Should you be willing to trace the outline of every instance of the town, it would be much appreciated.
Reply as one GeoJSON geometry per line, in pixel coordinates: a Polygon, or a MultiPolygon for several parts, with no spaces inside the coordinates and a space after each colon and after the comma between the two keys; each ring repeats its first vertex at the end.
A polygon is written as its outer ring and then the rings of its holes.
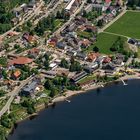
{"type": "MultiPolygon", "coordinates": [[[[0,132],[8,134],[15,123],[22,120],[44,108],[62,99],[69,102],[67,98],[80,92],[91,89],[96,88],[98,89],[103,87],[108,83],[114,81],[121,80],[124,85],[126,85],[125,80],[132,78],[139,78],[140,72],[140,33],[138,16],[140,16],[139,7],[122,0],[110,1],[112,0],[27,0],[29,3],[18,3],[15,7],[14,2],[5,18],[4,15],[0,16],[0,93],[0,116],[1,120],[0,127],[0,132]],[[119,28],[117,22],[122,24],[119,28]],[[128,19],[129,15],[133,19],[128,19]],[[132,21],[132,24],[127,24],[132,21]]],[[[6,2],[5,5],[0,4],[0,12],[6,12],[6,2]]]]}

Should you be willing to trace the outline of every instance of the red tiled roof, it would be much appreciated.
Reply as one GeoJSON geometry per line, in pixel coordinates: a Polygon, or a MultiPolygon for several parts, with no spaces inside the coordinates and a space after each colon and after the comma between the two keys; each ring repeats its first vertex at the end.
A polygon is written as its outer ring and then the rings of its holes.
{"type": "Polygon", "coordinates": [[[81,45],[88,46],[90,45],[90,41],[88,39],[84,39],[81,43],[83,44],[81,45]]]}
{"type": "Polygon", "coordinates": [[[88,59],[91,60],[95,60],[98,56],[99,58],[99,53],[92,53],[92,52],[88,54],[88,59]]]}
{"type": "Polygon", "coordinates": [[[34,60],[27,57],[17,57],[17,58],[10,61],[9,63],[10,65],[19,64],[23,65],[24,64],[28,64],[32,62],[34,62],[32,61],[34,60]]]}
{"type": "Polygon", "coordinates": [[[110,3],[112,1],[110,0],[105,0],[106,3],[110,3]]]}
{"type": "Polygon", "coordinates": [[[104,63],[108,63],[112,60],[111,59],[110,57],[106,57],[103,61],[104,63]]]}
{"type": "Polygon", "coordinates": [[[38,54],[40,50],[36,48],[33,48],[29,50],[29,53],[33,53],[31,54],[36,53],[38,54]]]}
{"type": "Polygon", "coordinates": [[[20,70],[16,70],[13,75],[17,78],[21,75],[21,71],[20,70]]]}

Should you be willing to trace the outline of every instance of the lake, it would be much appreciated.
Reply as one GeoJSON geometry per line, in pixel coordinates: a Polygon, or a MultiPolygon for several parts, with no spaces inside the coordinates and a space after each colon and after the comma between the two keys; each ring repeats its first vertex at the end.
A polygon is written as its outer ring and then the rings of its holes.
{"type": "Polygon", "coordinates": [[[18,126],[14,132],[14,133],[9,136],[8,140],[140,140],[140,80],[129,80],[127,86],[123,86],[121,82],[118,84],[112,84],[98,90],[89,91],[86,93],[80,94],[69,99],[72,101],[70,103],[66,102],[61,102],[56,104],[55,108],[50,107],[40,112],[39,115],[32,120],[26,120],[18,124],[18,126]]]}

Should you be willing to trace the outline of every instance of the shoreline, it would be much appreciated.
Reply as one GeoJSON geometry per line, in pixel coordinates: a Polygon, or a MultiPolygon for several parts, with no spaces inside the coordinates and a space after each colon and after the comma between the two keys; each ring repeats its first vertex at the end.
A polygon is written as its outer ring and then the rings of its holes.
{"type": "Polygon", "coordinates": [[[46,109],[51,106],[52,106],[57,103],[60,102],[67,101],[67,102],[71,101],[67,99],[76,95],[85,93],[89,91],[98,89],[99,88],[103,88],[108,84],[114,83],[117,82],[121,82],[121,80],[125,80],[123,81],[130,80],[140,80],[140,77],[136,76],[138,75],[131,75],[129,76],[125,76],[120,78],[116,80],[105,83],[104,83],[101,85],[94,85],[96,84],[91,85],[86,88],[82,90],[83,89],[76,91],[66,91],[65,93],[65,97],[64,95],[62,96],[55,97],[52,101],[52,103],[48,103],[46,107],[44,104],[42,104],[38,107],[37,112],[27,116],[23,119],[19,121],[18,120],[10,130],[8,133],[8,136],[12,134],[16,128],[15,126],[24,121],[28,119],[33,119],[30,117],[35,117],[39,115],[39,113],[45,109],[46,109]]]}
{"type": "Polygon", "coordinates": [[[140,77],[139,77],[136,75],[133,75],[129,76],[125,76],[120,78],[116,80],[101,84],[102,85],[98,85],[92,84],[94,85],[89,85],[88,87],[84,87],[86,88],[82,90],[82,89],[78,91],[66,91],[65,94],[67,95],[63,96],[60,96],[53,99],[52,102],[55,103],[63,101],[66,101],[68,98],[78,94],[84,93],[88,91],[93,90],[100,88],[104,88],[104,86],[110,83],[119,82],[122,80],[126,81],[127,80],[136,80],[140,79],[140,77]]]}

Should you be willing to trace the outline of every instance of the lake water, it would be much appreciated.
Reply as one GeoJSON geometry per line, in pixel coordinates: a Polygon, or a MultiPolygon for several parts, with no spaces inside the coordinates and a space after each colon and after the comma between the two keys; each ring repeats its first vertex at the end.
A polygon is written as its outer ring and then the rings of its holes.
{"type": "Polygon", "coordinates": [[[50,107],[41,112],[35,119],[31,120],[27,120],[20,123],[12,135],[9,136],[8,140],[140,140],[140,81],[135,80],[128,81],[128,86],[125,86],[121,83],[117,84],[113,84],[101,89],[100,91],[95,90],[70,98],[71,103],[65,102],[58,103],[54,108],[50,107]]]}

